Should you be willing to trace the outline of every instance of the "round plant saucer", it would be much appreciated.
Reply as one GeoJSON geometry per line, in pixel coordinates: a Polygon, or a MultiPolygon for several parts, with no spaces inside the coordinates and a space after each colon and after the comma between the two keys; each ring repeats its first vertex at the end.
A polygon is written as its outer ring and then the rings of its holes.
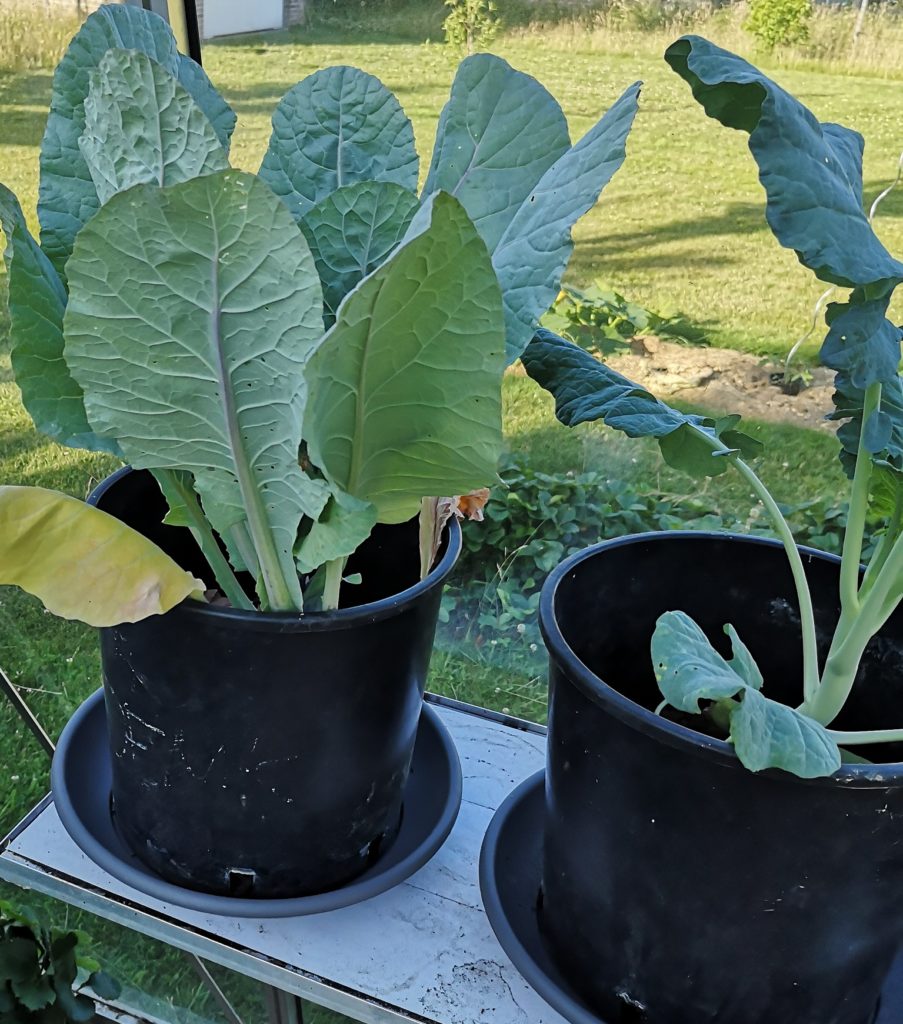
{"type": "Polygon", "coordinates": [[[53,760],[51,776],[53,798],[58,815],[73,841],[99,866],[119,880],[149,896],[169,904],[204,913],[236,917],[291,917],[320,913],[350,906],[393,888],[423,866],[439,850],[457,818],[462,796],[462,773],[454,743],[434,708],[424,703],[410,773],[404,794],[404,811],[400,831],[371,867],[348,884],[330,891],[302,897],[258,899],[215,895],[193,890],[166,881],[143,864],[123,843],[114,825],[111,804],[112,771],[102,690],[98,690],[80,707],[64,729],[53,760]]]}
{"type": "MultiPolygon", "coordinates": [[[[527,982],[570,1024],[613,1024],[594,1013],[561,973],[549,953],[541,935],[537,911],[542,869],[542,841],[545,792],[544,771],[540,770],[512,791],[496,812],[485,835],[480,856],[480,885],[485,910],[499,943],[527,982]]],[[[874,1024],[899,1024],[903,1019],[903,957],[901,953],[889,976],[874,1024]]]]}

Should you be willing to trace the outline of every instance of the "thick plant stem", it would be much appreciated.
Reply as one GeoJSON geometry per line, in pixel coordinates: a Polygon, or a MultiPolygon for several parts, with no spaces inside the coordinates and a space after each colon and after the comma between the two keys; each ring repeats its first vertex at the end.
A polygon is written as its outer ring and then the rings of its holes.
{"type": "Polygon", "coordinates": [[[858,447],[847,525],[844,536],[840,577],[841,612],[854,613],[860,608],[859,585],[859,572],[868,505],[869,487],[872,470],[871,454],[864,445],[864,435],[869,419],[880,407],[882,385],[879,381],[868,386],[865,392],[862,419],[863,424],[858,447]]]}
{"type": "Polygon", "coordinates": [[[339,606],[341,584],[346,563],[346,558],[340,557],[327,563],[326,567],[322,605],[324,611],[337,610],[339,606]]]}
{"type": "Polygon", "coordinates": [[[853,687],[858,666],[867,644],[882,627],[899,603],[901,595],[899,582],[903,569],[903,535],[897,537],[884,564],[874,578],[871,588],[855,616],[841,617],[832,647],[825,665],[821,685],[815,697],[803,710],[812,717],[827,725],[840,713],[853,687]]]}
{"type": "Polygon", "coordinates": [[[809,701],[815,694],[819,684],[818,656],[813,606],[808,584],[801,557],[791,530],[773,497],[751,467],[740,459],[735,459],[734,463],[739,471],[750,484],[766,509],[782,542],[789,561],[795,585],[800,614],[803,650],[803,678],[804,702],[809,701]]]}
{"type": "Polygon", "coordinates": [[[896,507],[893,516],[868,564],[859,592],[860,600],[864,600],[871,589],[876,578],[886,562],[896,540],[900,534],[903,517],[903,509],[896,507]]]}

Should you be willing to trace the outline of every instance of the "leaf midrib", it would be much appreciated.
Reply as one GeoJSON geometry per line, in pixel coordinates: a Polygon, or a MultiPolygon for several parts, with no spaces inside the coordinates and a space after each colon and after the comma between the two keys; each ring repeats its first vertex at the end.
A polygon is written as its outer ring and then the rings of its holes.
{"type": "MultiPolygon", "coordinates": [[[[358,376],[357,389],[358,398],[355,409],[355,422],[347,489],[349,493],[356,497],[365,497],[358,493],[362,459],[362,441],[366,417],[365,408],[365,400],[367,381],[367,369],[369,362],[369,350],[373,333],[371,327],[375,314],[367,322],[367,328],[363,344],[363,349],[358,376]]],[[[371,308],[375,311],[386,281],[379,281],[371,308]]]]}
{"type": "Polygon", "coordinates": [[[212,197],[209,204],[214,250],[211,266],[211,294],[210,328],[216,375],[222,393],[228,444],[236,470],[236,474],[250,533],[264,579],[265,589],[271,601],[280,589],[285,590],[285,581],[278,578],[279,561],[259,491],[254,480],[249,458],[242,441],[235,398],[226,365],[222,339],[219,271],[220,239],[212,197]],[[272,578],[274,569],[278,579],[272,578]]]}

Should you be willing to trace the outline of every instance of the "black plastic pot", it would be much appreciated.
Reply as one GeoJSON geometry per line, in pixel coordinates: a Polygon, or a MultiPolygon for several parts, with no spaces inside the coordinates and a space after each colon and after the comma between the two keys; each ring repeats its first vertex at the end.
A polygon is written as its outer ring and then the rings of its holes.
{"type": "MultiPolygon", "coordinates": [[[[543,591],[539,614],[552,665],[540,923],[546,942],[564,975],[607,1024],[872,1024],[882,984],[903,937],[903,764],[845,765],[833,778],[808,781],[774,770],[755,775],[742,767],[728,744],[653,713],[659,698],[648,649],[656,620],[665,610],[684,609],[721,645],[723,623],[731,621],[764,670],[766,694],[794,705],[801,700],[800,630],[792,579],[782,547],[767,540],[695,533],[647,534],[604,543],[568,559],[550,576],[543,591]]],[[[903,725],[903,620],[898,614],[866,653],[853,701],[837,725],[852,728],[903,725]]],[[[838,560],[807,550],[804,559],[813,592],[822,652],[838,614],[838,560]]],[[[900,746],[861,752],[873,758],[901,758],[900,746]]]]}
{"type": "MultiPolygon", "coordinates": [[[[402,793],[412,756],[443,584],[460,551],[460,528],[453,524],[434,570],[420,582],[416,523],[378,528],[349,562],[348,573],[362,573],[359,587],[344,586],[340,611],[300,615],[248,612],[187,601],[163,616],[101,631],[103,678],[113,764],[113,815],[119,834],[146,865],[168,881],[211,893],[267,898],[301,896],[338,887],[366,869],[397,833],[402,815],[402,793]]],[[[102,484],[89,500],[154,540],[188,569],[203,577],[211,576],[187,529],[162,526],[165,504],[154,480],[146,473],[122,471],[102,484]]]]}

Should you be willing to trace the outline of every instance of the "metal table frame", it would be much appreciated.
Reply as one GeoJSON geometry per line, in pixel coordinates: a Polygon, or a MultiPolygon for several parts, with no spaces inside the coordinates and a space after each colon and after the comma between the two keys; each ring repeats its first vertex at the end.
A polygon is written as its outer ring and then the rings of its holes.
{"type": "MultiPolygon", "coordinates": [[[[46,894],[185,951],[208,985],[212,981],[200,957],[264,984],[269,1024],[303,1024],[300,997],[368,1024],[469,1024],[484,1020],[499,1024],[564,1024],[563,1020],[525,983],[498,944],[483,911],[477,880],[479,850],[483,833],[496,808],[513,787],[545,763],[545,728],[493,712],[428,694],[455,738],[464,771],[464,803],[455,827],[445,845],[425,867],[395,889],[350,908],[319,915],[285,919],[234,919],[211,917],[159,903],[113,879],[80,853],[63,829],[48,795],[0,842],[0,877],[46,894]]],[[[213,992],[232,1024],[240,1020],[221,992],[213,992]]]]}

